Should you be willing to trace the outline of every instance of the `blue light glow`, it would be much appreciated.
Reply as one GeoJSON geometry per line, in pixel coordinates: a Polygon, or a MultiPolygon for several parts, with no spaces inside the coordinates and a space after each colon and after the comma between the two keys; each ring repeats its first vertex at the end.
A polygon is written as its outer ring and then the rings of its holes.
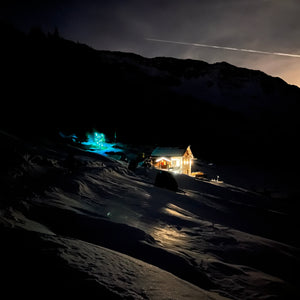
{"type": "Polygon", "coordinates": [[[63,138],[70,139],[74,142],[76,142],[78,138],[75,134],[67,135],[66,135],[61,132],[59,132],[59,135],[63,138]]]}
{"type": "Polygon", "coordinates": [[[104,134],[96,131],[89,133],[86,134],[86,141],[82,142],[79,142],[78,138],[75,134],[67,135],[66,135],[59,131],[59,135],[63,138],[70,140],[71,140],[75,143],[79,143],[84,146],[85,151],[95,152],[102,155],[106,155],[110,152],[121,152],[123,151],[119,149],[114,147],[116,144],[107,142],[104,134]]]}
{"type": "Polygon", "coordinates": [[[87,133],[87,140],[86,142],[82,142],[82,144],[88,146],[89,149],[94,150],[102,150],[106,149],[107,145],[106,144],[105,137],[103,133],[94,132],[92,133],[87,133]]]}
{"type": "Polygon", "coordinates": [[[94,132],[86,134],[87,138],[87,142],[81,142],[82,146],[84,144],[87,149],[87,151],[90,151],[105,155],[106,152],[118,152],[121,150],[114,148],[115,144],[107,142],[104,134],[94,131],[94,132]]]}

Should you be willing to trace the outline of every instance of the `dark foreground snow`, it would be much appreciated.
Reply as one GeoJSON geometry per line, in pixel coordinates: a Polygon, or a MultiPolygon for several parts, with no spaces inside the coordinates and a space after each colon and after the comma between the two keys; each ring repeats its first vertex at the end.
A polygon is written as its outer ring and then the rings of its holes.
{"type": "Polygon", "coordinates": [[[297,288],[299,281],[299,245],[296,232],[297,221],[288,210],[273,206],[269,199],[228,183],[205,182],[183,175],[175,176],[181,191],[176,193],[153,186],[156,171],[139,168],[135,174],[127,170],[127,165],[104,157],[72,149],[76,161],[71,168],[65,163],[70,148],[59,144],[25,144],[16,138],[5,135],[6,146],[1,146],[6,152],[3,171],[1,175],[2,186],[0,191],[1,201],[0,211],[1,251],[0,261],[3,290],[13,296],[29,296],[33,298],[67,296],[100,296],[105,299],[296,299],[299,295],[297,288]]]}

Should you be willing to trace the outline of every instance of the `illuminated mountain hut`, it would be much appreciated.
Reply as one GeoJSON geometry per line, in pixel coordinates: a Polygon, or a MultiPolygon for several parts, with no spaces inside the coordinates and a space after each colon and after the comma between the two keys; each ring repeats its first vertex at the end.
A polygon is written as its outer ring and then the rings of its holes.
{"type": "Polygon", "coordinates": [[[190,146],[186,148],[170,147],[158,147],[154,149],[151,155],[151,159],[152,163],[155,167],[159,169],[168,170],[184,174],[191,175],[191,169],[192,161],[194,157],[191,151],[190,146]]]}

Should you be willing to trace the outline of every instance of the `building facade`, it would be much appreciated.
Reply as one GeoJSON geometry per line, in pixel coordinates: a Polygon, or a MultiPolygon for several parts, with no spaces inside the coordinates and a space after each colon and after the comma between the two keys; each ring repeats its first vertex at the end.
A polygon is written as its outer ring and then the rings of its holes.
{"type": "Polygon", "coordinates": [[[190,146],[186,148],[170,147],[158,147],[154,149],[151,155],[151,161],[153,166],[159,169],[171,171],[182,174],[191,175],[191,171],[192,161],[194,158],[190,146]]]}

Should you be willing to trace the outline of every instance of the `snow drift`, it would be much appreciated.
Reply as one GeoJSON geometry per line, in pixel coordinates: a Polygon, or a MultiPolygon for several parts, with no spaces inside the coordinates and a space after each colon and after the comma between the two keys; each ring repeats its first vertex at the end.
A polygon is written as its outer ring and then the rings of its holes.
{"type": "Polygon", "coordinates": [[[274,206],[266,197],[231,184],[196,180],[184,175],[176,175],[180,191],[174,192],[154,186],[156,170],[140,168],[134,173],[128,170],[127,164],[56,142],[27,142],[2,133],[2,151],[1,190],[0,222],[1,238],[1,273],[4,290],[12,296],[28,296],[32,298],[64,296],[101,296],[107,299],[296,299],[299,295],[297,288],[299,281],[299,242],[296,230],[298,222],[291,212],[274,206]],[[77,163],[75,168],[67,168],[64,163],[71,150],[77,163]]]}

